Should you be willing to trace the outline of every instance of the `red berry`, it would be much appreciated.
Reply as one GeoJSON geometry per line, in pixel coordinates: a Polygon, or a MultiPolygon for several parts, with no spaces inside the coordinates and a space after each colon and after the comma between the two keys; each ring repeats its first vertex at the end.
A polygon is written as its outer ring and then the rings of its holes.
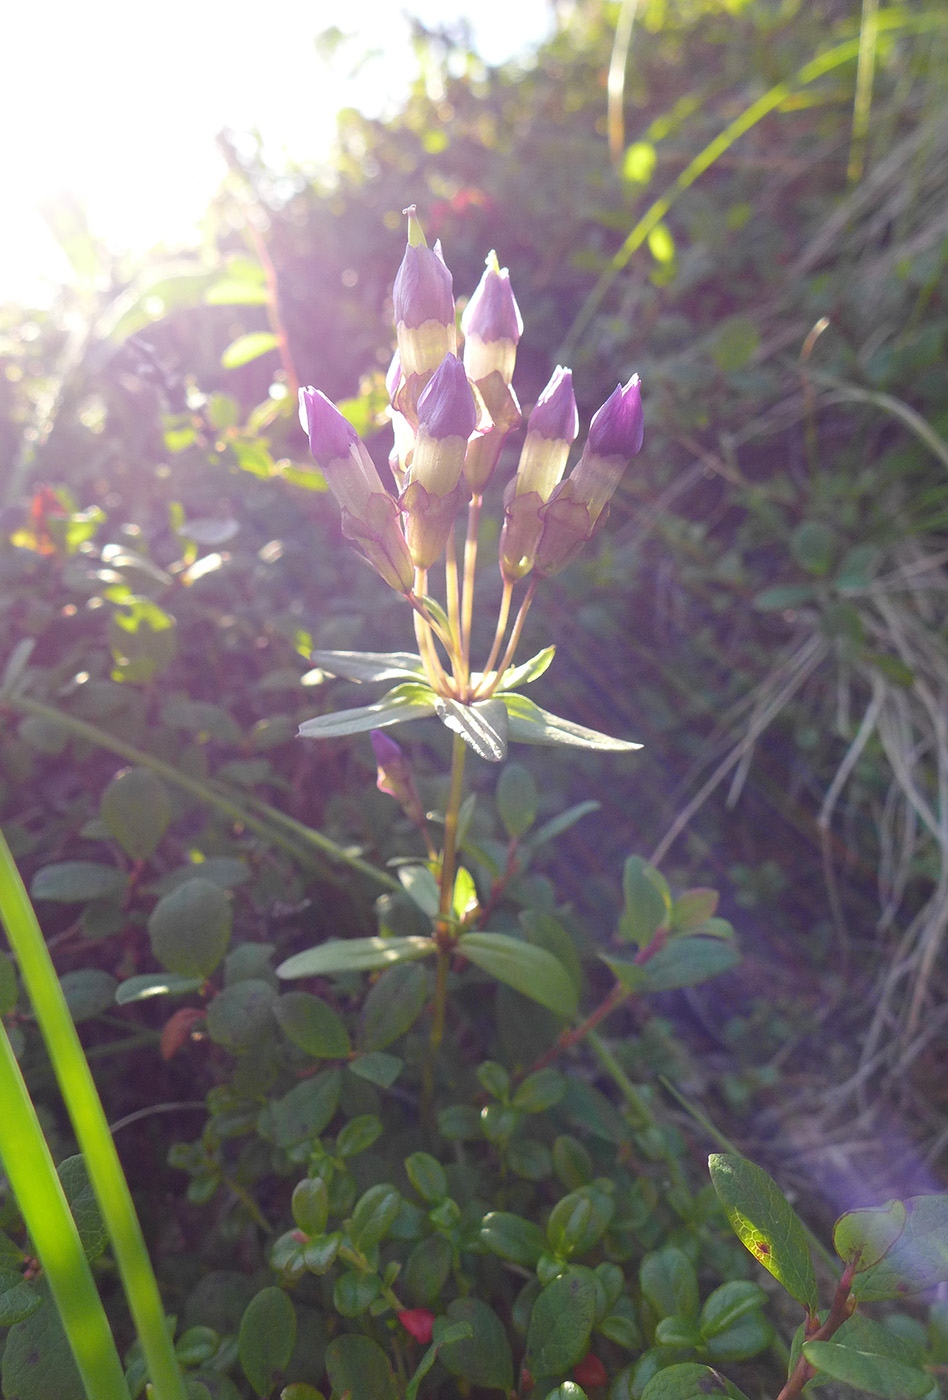
{"type": "Polygon", "coordinates": [[[608,1381],[608,1374],[605,1367],[600,1359],[590,1352],[574,1367],[573,1376],[576,1383],[588,1389],[592,1389],[606,1385],[608,1381]]]}
{"type": "Polygon", "coordinates": [[[428,1309],[419,1308],[417,1309],[404,1310],[398,1313],[398,1318],[403,1327],[420,1343],[427,1344],[431,1341],[435,1315],[428,1309]]]}

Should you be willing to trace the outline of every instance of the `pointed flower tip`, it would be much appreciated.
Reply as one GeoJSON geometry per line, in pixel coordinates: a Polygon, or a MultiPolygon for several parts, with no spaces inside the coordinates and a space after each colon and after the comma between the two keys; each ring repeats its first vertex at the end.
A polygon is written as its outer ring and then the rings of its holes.
{"type": "Polygon", "coordinates": [[[493,251],[487,259],[485,271],[462,316],[462,329],[466,337],[475,336],[485,342],[508,340],[516,344],[522,335],[523,327],[522,317],[511,287],[509,269],[500,268],[493,251]]]}
{"type": "Polygon", "coordinates": [[[419,399],[417,409],[419,422],[432,438],[460,437],[467,440],[475,430],[477,419],[475,400],[462,362],[454,355],[448,354],[444,358],[419,399]]]}
{"type": "Polygon", "coordinates": [[[358,440],[358,434],[327,396],[311,387],[304,387],[299,390],[300,422],[309,439],[312,455],[320,464],[348,456],[352,447],[358,440]]]}
{"type": "Polygon", "coordinates": [[[619,385],[610,397],[594,416],[589,430],[588,451],[604,457],[615,456],[627,459],[637,454],[642,447],[644,428],[640,379],[635,373],[625,386],[619,385]]]}
{"type": "Polygon", "coordinates": [[[529,418],[528,432],[534,432],[545,438],[573,443],[578,433],[578,414],[570,369],[558,365],[549,382],[542,392],[529,418]]]}
{"type": "Polygon", "coordinates": [[[412,204],[402,211],[404,215],[408,217],[408,229],[407,240],[410,247],[427,246],[425,236],[421,225],[416,216],[416,205],[412,204]]]}
{"type": "Polygon", "coordinates": [[[403,751],[395,740],[389,737],[384,730],[374,729],[370,734],[374,755],[379,766],[385,766],[396,760],[400,759],[403,755],[403,751]]]}

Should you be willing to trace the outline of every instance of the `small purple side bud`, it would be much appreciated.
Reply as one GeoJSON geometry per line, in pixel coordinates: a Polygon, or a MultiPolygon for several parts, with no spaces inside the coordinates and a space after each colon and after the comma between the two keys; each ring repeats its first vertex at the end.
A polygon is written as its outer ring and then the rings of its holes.
{"type": "Polygon", "coordinates": [[[423,828],[425,824],[425,816],[409,759],[398,744],[383,731],[377,729],[371,731],[371,740],[377,764],[377,786],[380,791],[395,798],[400,804],[408,817],[417,825],[423,828]]]}
{"type": "Polygon", "coordinates": [[[594,416],[591,423],[587,443],[587,451],[606,457],[613,456],[622,457],[627,460],[638,453],[643,443],[644,425],[639,376],[635,373],[624,387],[620,385],[594,416]]]}
{"type": "Polygon", "coordinates": [[[320,466],[335,459],[347,457],[358,438],[355,430],[325,394],[310,387],[299,389],[299,412],[301,425],[308,436],[312,455],[320,466]]]}
{"type": "Polygon", "coordinates": [[[478,286],[462,315],[461,325],[465,338],[464,361],[469,377],[477,384],[495,370],[499,371],[507,384],[511,383],[515,362],[517,344],[522,334],[523,323],[510,283],[508,270],[499,267],[494,251],[488,256],[486,269],[478,286]]]}

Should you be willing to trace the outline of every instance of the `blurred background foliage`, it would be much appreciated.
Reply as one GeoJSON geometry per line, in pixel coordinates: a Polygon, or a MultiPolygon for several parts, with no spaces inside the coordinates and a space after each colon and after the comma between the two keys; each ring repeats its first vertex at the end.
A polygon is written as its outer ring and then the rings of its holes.
{"type": "MultiPolygon", "coordinates": [[[[312,647],[397,648],[410,643],[406,611],[347,550],[294,416],[298,381],[345,402],[381,464],[389,448],[381,423],[391,285],[410,201],[444,249],[459,298],[471,294],[490,247],[510,272],[526,325],[515,385],[527,409],[559,361],[572,365],[582,421],[634,370],[644,379],[647,447],[621,487],[608,528],[568,571],[539,590],[523,654],[555,640],[558,656],[536,699],[561,714],[645,743],[633,758],[544,756],[541,812],[593,796],[601,810],[570,833],[549,873],[595,938],[614,924],[616,873],[629,850],[653,855],[683,886],[705,877],[723,889],[745,951],[743,967],[711,990],[668,997],[673,1032],[695,1050],[687,1084],[713,1101],[750,1156],[778,1137],[787,1175],[849,1197],[852,1176],[904,1192],[943,1178],[948,1140],[945,943],[948,938],[948,646],[946,642],[948,134],[948,20],[940,0],[881,7],[872,0],[586,0],[559,8],[559,32],[527,61],[489,69],[457,34],[417,30],[418,71],[402,110],[385,122],[343,112],[335,155],[320,168],[271,169],[246,133],[222,134],[231,174],[208,210],[202,248],[129,266],[94,240],[77,205],[54,216],[76,276],[50,306],[0,312],[0,655],[33,638],[24,695],[254,802],[262,799],[374,858],[390,855],[392,836],[366,743],[298,744],[296,722],[343,700],[309,671],[312,647]]],[[[103,850],[99,798],[122,760],[13,698],[0,733],[0,817],[27,872],[103,850]]],[[[285,848],[258,860],[241,916],[264,933],[298,902],[306,933],[357,926],[360,884],[285,848]]],[[[135,913],[102,900],[49,922],[64,970],[136,971],[135,913]]],[[[178,856],[187,861],[254,847],[177,792],[178,856]]],[[[447,753],[439,734],[416,727],[413,753],[435,802],[447,753]]],[[[502,471],[483,535],[496,533],[502,471]]]]}

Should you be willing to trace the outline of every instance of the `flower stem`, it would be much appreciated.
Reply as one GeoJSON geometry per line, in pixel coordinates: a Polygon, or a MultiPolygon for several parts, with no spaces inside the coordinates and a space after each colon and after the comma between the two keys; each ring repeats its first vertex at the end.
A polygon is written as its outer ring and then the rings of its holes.
{"type": "Polygon", "coordinates": [[[445,592],[448,615],[453,644],[451,656],[455,685],[458,693],[463,695],[467,686],[467,670],[461,632],[461,614],[459,580],[457,561],[456,541],[453,529],[445,546],[445,592]]]}
{"type": "Polygon", "coordinates": [[[491,694],[499,681],[513,661],[527,615],[537,588],[537,580],[534,576],[531,580],[513,626],[505,653],[496,670],[496,679],[484,693],[491,694]]]}
{"type": "Polygon", "coordinates": [[[482,673],[485,680],[490,674],[495,664],[501,646],[509,615],[513,589],[513,583],[505,579],[493,644],[482,673]]]}
{"type": "Polygon", "coordinates": [[[475,572],[477,555],[479,522],[483,498],[482,494],[473,494],[469,507],[467,532],[465,541],[462,592],[461,646],[469,675],[470,667],[470,648],[472,624],[475,572]]]}

